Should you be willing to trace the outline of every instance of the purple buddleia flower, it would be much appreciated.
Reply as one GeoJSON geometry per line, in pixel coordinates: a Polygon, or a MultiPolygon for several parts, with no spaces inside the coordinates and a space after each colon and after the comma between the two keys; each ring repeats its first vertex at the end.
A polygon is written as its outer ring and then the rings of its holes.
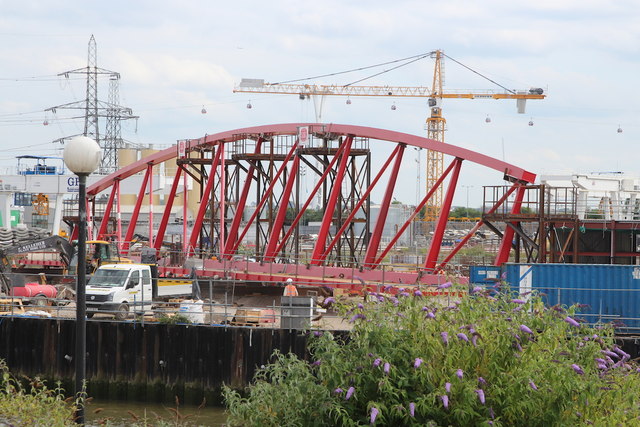
{"type": "Polygon", "coordinates": [[[457,335],[458,339],[463,340],[461,341],[469,342],[469,340],[467,336],[463,333],[458,333],[457,335]]]}
{"type": "Polygon", "coordinates": [[[313,333],[315,337],[319,337],[322,336],[323,333],[320,331],[314,331],[314,333],[313,333]]]}
{"type": "Polygon", "coordinates": [[[361,313],[356,313],[349,321],[350,323],[354,323],[357,319],[366,319],[366,317],[365,315],[361,313]]]}
{"type": "Polygon", "coordinates": [[[326,307],[334,303],[335,303],[335,299],[332,297],[327,297],[329,298],[325,298],[323,302],[323,305],[326,307]]]}
{"type": "Polygon", "coordinates": [[[568,316],[563,320],[568,323],[572,326],[577,327],[581,326],[580,325],[577,321],[572,318],[568,316]]]}
{"type": "Polygon", "coordinates": [[[492,419],[495,418],[495,414],[493,409],[491,406],[489,409],[489,414],[492,419]]]}
{"type": "Polygon", "coordinates": [[[475,391],[477,394],[480,402],[484,405],[485,403],[485,398],[484,391],[481,389],[476,389],[475,391]]]}
{"type": "Polygon", "coordinates": [[[482,377],[478,377],[478,382],[481,387],[486,386],[487,384],[486,380],[482,377]]]}
{"type": "Polygon", "coordinates": [[[381,364],[381,360],[380,358],[376,358],[373,362],[373,367],[377,367],[381,364]]]}
{"type": "Polygon", "coordinates": [[[525,304],[526,302],[526,301],[519,299],[512,299],[511,301],[512,303],[521,304],[525,304]]]}
{"type": "Polygon", "coordinates": [[[390,370],[390,364],[387,362],[386,362],[383,367],[383,370],[386,375],[388,375],[390,370]]]}
{"type": "Polygon", "coordinates": [[[427,308],[429,307],[423,306],[421,310],[421,311],[426,312],[430,309],[427,308]]]}
{"type": "Polygon", "coordinates": [[[604,359],[600,358],[595,358],[594,360],[598,363],[606,364],[605,363],[607,362],[604,359]]]}
{"type": "Polygon", "coordinates": [[[615,358],[619,358],[621,357],[617,354],[609,350],[601,350],[601,353],[612,358],[615,357],[615,358]]]}
{"type": "Polygon", "coordinates": [[[373,425],[379,412],[379,411],[376,407],[372,407],[371,409],[370,420],[370,424],[373,425]]]}
{"type": "Polygon", "coordinates": [[[404,291],[402,293],[401,291],[398,295],[402,297],[408,297],[411,295],[408,292],[404,291]]]}
{"type": "Polygon", "coordinates": [[[392,288],[392,286],[390,285],[386,285],[384,286],[383,287],[383,292],[389,292],[392,288]]]}
{"type": "Polygon", "coordinates": [[[445,282],[437,287],[437,289],[446,289],[451,287],[452,285],[452,283],[450,282],[445,282]]]}
{"type": "Polygon", "coordinates": [[[355,391],[355,389],[352,385],[347,391],[346,395],[345,396],[345,400],[349,400],[351,398],[355,391]]]}
{"type": "Polygon", "coordinates": [[[603,370],[607,370],[608,368],[606,364],[602,363],[598,363],[597,366],[599,369],[603,370]]]}
{"type": "Polygon", "coordinates": [[[445,409],[448,409],[449,403],[449,399],[447,395],[441,395],[440,398],[442,402],[445,409]]]}
{"type": "Polygon", "coordinates": [[[362,303],[358,303],[357,306],[358,309],[364,309],[364,305],[362,303]]]}
{"type": "Polygon", "coordinates": [[[320,366],[322,362],[321,360],[317,360],[313,362],[312,365],[313,366],[320,366]]]}
{"type": "Polygon", "coordinates": [[[538,389],[535,383],[531,380],[529,380],[529,385],[533,390],[537,391],[538,389]]]}
{"type": "Polygon", "coordinates": [[[582,375],[584,374],[584,372],[579,365],[575,364],[572,364],[571,366],[572,368],[577,374],[582,375]]]}
{"type": "Polygon", "coordinates": [[[391,297],[391,300],[394,305],[394,306],[398,306],[399,304],[399,300],[397,298],[393,297],[392,299],[391,297]]]}
{"type": "Polygon", "coordinates": [[[630,357],[630,355],[623,351],[623,350],[616,346],[614,346],[612,350],[620,356],[621,356],[623,360],[628,360],[630,357]]]}
{"type": "Polygon", "coordinates": [[[451,387],[451,383],[447,382],[445,384],[445,389],[447,393],[450,393],[451,387]]]}
{"type": "Polygon", "coordinates": [[[505,320],[509,322],[513,321],[512,320],[512,318],[510,317],[506,317],[505,320]]]}
{"type": "Polygon", "coordinates": [[[416,297],[420,297],[423,296],[422,292],[419,290],[415,290],[414,292],[414,296],[416,297]]]}
{"type": "Polygon", "coordinates": [[[402,318],[406,318],[406,315],[404,313],[400,312],[396,313],[397,316],[402,318]]]}
{"type": "Polygon", "coordinates": [[[423,361],[421,358],[415,358],[414,363],[414,369],[415,369],[419,368],[423,361]]]}
{"type": "Polygon", "coordinates": [[[409,412],[411,417],[414,417],[415,415],[415,404],[414,402],[410,402],[409,407],[409,412]]]}
{"type": "Polygon", "coordinates": [[[341,394],[343,393],[343,389],[342,389],[339,387],[334,390],[334,394],[341,394]]]}
{"type": "Polygon", "coordinates": [[[464,374],[462,369],[458,369],[456,372],[456,376],[460,379],[462,379],[464,374]]]}
{"type": "Polygon", "coordinates": [[[381,301],[381,303],[385,301],[385,300],[384,296],[380,295],[377,298],[380,303],[381,301]]]}
{"type": "Polygon", "coordinates": [[[474,334],[471,339],[472,344],[475,346],[477,346],[477,340],[479,336],[478,334],[474,334]]]}
{"type": "Polygon", "coordinates": [[[426,315],[427,318],[434,319],[435,317],[435,313],[433,312],[428,312],[426,315]]]}
{"type": "Polygon", "coordinates": [[[525,325],[520,325],[520,330],[525,333],[530,334],[532,335],[533,333],[530,328],[529,328],[525,325]]]}
{"type": "Polygon", "coordinates": [[[441,332],[440,334],[443,342],[444,342],[445,345],[448,345],[448,333],[446,332],[441,332]]]}
{"type": "Polygon", "coordinates": [[[483,288],[478,286],[476,286],[471,290],[471,294],[478,293],[478,292],[482,292],[483,290],[483,288]]]}

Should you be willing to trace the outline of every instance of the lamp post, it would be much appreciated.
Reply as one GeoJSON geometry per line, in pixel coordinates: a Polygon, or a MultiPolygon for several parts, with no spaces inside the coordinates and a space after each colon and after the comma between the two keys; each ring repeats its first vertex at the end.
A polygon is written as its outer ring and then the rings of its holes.
{"type": "Polygon", "coordinates": [[[76,328],[75,363],[75,395],[79,402],[76,411],[76,423],[84,426],[84,407],[86,395],[84,385],[86,374],[86,250],[87,229],[86,216],[86,177],[96,170],[101,160],[101,149],[95,141],[85,136],[76,136],[66,143],[63,156],[65,164],[78,178],[79,192],[78,257],[76,296],[76,328]]]}
{"type": "Polygon", "coordinates": [[[463,185],[462,187],[466,188],[466,210],[465,214],[468,219],[469,216],[469,189],[475,187],[472,185],[463,185]]]}

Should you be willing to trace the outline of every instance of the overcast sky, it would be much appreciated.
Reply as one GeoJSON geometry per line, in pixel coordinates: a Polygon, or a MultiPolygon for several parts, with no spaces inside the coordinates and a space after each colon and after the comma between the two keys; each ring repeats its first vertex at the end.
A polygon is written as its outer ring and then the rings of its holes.
{"type": "MultiPolygon", "coordinates": [[[[338,72],[442,49],[449,56],[506,87],[515,89],[544,88],[548,99],[528,102],[526,115],[517,115],[515,101],[473,100],[444,100],[443,113],[447,121],[446,142],[502,159],[540,175],[563,172],[625,171],[637,175],[640,170],[638,157],[640,100],[640,2],[634,0],[443,1],[235,1],[112,1],[108,2],[0,0],[0,167],[14,166],[15,156],[25,154],[57,155],[61,146],[50,141],[83,131],[83,120],[67,120],[71,112],[44,113],[48,107],[85,99],[85,81],[54,76],[87,65],[87,46],[91,33],[96,37],[99,67],[121,73],[120,100],[141,119],[123,124],[122,135],[127,141],[164,148],[180,140],[237,128],[274,123],[316,121],[312,103],[290,95],[261,95],[233,94],[233,86],[244,77],[276,82],[338,72]]],[[[424,123],[429,112],[424,99],[357,98],[348,106],[342,97],[326,99],[322,121],[370,126],[425,136],[424,123]]],[[[362,83],[402,86],[431,86],[433,60],[428,58],[362,83]]],[[[471,206],[482,203],[482,185],[502,185],[501,174],[471,165],[463,170],[456,204],[465,205],[468,191],[471,206]]],[[[450,60],[445,60],[445,90],[468,90],[500,89],[450,60]]],[[[417,179],[417,151],[407,155],[402,179],[408,183],[398,195],[406,203],[415,203],[417,179]]],[[[319,84],[345,84],[369,75],[371,71],[314,80],[319,84]]],[[[393,147],[372,147],[375,161],[381,163],[393,147]]],[[[108,83],[102,80],[98,98],[107,101],[108,83]]]]}

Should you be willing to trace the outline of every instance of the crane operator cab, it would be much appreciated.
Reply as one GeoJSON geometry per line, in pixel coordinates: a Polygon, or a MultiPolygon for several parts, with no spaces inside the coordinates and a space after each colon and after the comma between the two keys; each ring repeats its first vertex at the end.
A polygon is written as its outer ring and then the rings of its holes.
{"type": "MultiPolygon", "coordinates": [[[[104,264],[128,264],[133,263],[129,258],[120,257],[117,245],[113,242],[102,240],[92,240],[86,242],[86,270],[87,274],[93,274],[97,268],[104,264]]],[[[73,275],[77,270],[77,250],[76,250],[72,259],[69,270],[73,275]]]]}

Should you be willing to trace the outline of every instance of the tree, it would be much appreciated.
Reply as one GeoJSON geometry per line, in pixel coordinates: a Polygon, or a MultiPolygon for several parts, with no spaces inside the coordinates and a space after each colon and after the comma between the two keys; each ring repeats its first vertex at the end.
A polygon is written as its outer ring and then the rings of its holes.
{"type": "Polygon", "coordinates": [[[478,209],[474,208],[458,207],[454,207],[450,212],[449,217],[456,218],[461,218],[465,217],[470,218],[478,218],[482,216],[482,212],[478,209]]]}
{"type": "MultiPolygon", "coordinates": [[[[598,425],[636,425],[640,410],[640,377],[629,355],[614,345],[612,327],[588,327],[576,319],[576,307],[545,307],[538,295],[530,295],[521,301],[506,290],[482,290],[477,288],[468,296],[454,298],[464,288],[452,286],[450,296],[428,297],[417,291],[402,290],[395,296],[388,293],[370,295],[374,301],[355,305],[341,302],[339,309],[354,326],[347,340],[327,331],[315,331],[309,338],[310,362],[291,355],[274,354],[274,362],[259,370],[246,398],[228,388],[223,389],[232,425],[274,426],[279,425],[488,425],[501,426],[598,425]]],[[[443,290],[452,284],[440,285],[443,290]]]]}

